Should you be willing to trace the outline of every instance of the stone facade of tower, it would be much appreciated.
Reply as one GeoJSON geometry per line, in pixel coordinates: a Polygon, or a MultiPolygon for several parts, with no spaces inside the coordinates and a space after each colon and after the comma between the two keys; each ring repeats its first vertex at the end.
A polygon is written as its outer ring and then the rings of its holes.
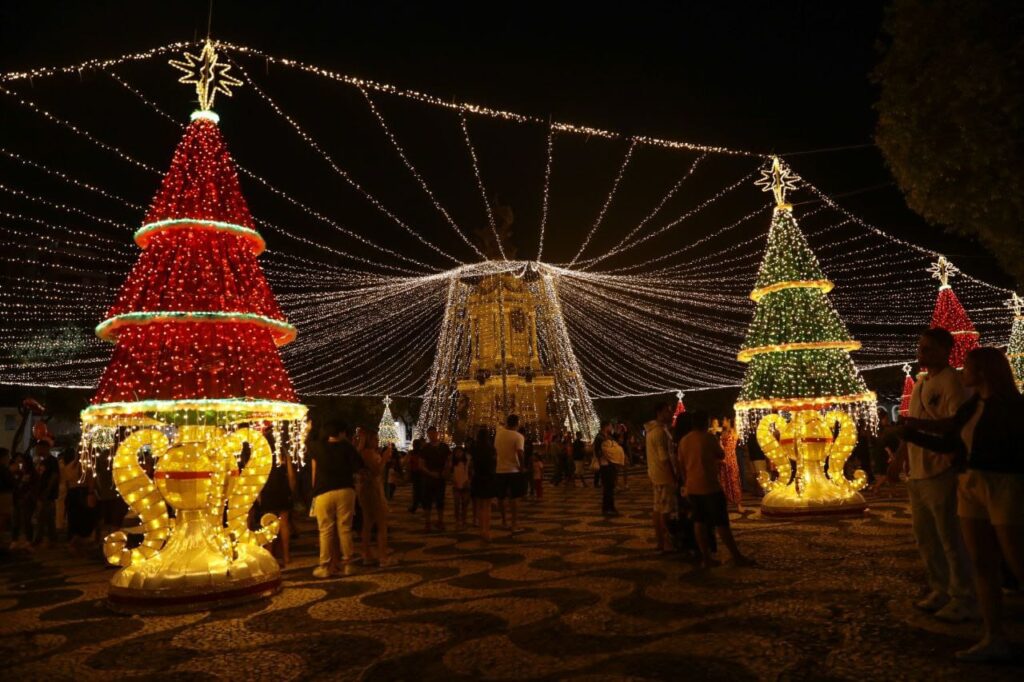
{"type": "Polygon", "coordinates": [[[538,434],[551,425],[558,412],[553,403],[555,380],[544,368],[538,343],[537,301],[527,282],[511,274],[482,276],[473,286],[465,301],[465,309],[461,321],[468,335],[469,363],[457,382],[458,397],[455,414],[455,437],[472,437],[481,426],[492,430],[510,414],[520,415],[520,424],[533,434],[538,434]]]}

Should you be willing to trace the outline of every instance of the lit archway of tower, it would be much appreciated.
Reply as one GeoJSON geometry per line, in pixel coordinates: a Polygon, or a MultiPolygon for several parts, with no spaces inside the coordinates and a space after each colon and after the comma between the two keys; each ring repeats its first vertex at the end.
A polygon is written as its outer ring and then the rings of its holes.
{"type": "Polygon", "coordinates": [[[482,428],[492,431],[510,414],[517,414],[530,435],[538,436],[548,429],[580,431],[589,439],[596,435],[598,419],[583,379],[562,315],[557,288],[557,272],[540,263],[518,261],[489,262],[457,269],[449,281],[445,311],[437,348],[414,437],[424,434],[429,426],[436,426],[445,438],[457,440],[471,438],[482,428]]]}

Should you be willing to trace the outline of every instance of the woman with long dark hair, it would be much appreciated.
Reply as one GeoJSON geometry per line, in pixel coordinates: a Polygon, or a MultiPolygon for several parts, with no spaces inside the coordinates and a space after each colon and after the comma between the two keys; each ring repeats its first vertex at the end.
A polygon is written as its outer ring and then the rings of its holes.
{"type": "Polygon", "coordinates": [[[966,358],[962,378],[965,386],[974,389],[974,393],[949,420],[939,421],[909,420],[904,431],[907,440],[941,452],[953,452],[967,469],[960,477],[958,488],[958,512],[965,541],[975,569],[975,583],[985,628],[984,638],[973,647],[957,653],[957,658],[966,661],[993,661],[1010,659],[1013,653],[1002,631],[1002,599],[1001,558],[1020,580],[1024,582],[1024,403],[1005,354],[997,348],[983,347],[971,351],[966,358]]]}
{"type": "Polygon", "coordinates": [[[486,427],[478,430],[476,439],[472,446],[472,460],[473,472],[470,484],[471,496],[476,509],[476,515],[479,522],[481,540],[486,543],[490,542],[491,505],[496,495],[497,482],[496,471],[496,453],[492,443],[492,439],[486,427]]]}

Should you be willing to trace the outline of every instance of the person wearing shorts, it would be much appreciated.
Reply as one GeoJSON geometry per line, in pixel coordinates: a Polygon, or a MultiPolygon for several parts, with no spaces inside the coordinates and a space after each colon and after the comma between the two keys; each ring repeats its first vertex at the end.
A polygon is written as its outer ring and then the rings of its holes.
{"type": "Polygon", "coordinates": [[[709,420],[708,413],[696,410],[692,415],[692,430],[681,439],[678,446],[679,469],[684,472],[686,498],[690,505],[698,544],[702,555],[701,566],[707,569],[720,563],[711,556],[710,545],[710,534],[714,528],[730,553],[734,565],[748,565],[752,562],[742,555],[736,545],[729,523],[726,499],[718,479],[719,464],[725,456],[717,438],[708,432],[709,420]]]}
{"type": "Polygon", "coordinates": [[[984,637],[976,645],[955,654],[958,660],[976,662],[1006,661],[1013,658],[1013,650],[1002,629],[1002,583],[1001,566],[1004,562],[1020,581],[1024,583],[1024,400],[1019,391],[1007,357],[999,348],[980,347],[967,354],[962,377],[964,386],[974,390],[973,395],[948,420],[934,421],[919,419],[907,420],[904,435],[907,441],[943,453],[956,453],[952,467],[963,461],[966,466],[957,483],[958,516],[969,555],[974,567],[974,583],[984,625],[984,637]]]}
{"type": "Polygon", "coordinates": [[[436,527],[438,531],[444,531],[443,513],[447,482],[450,471],[451,454],[447,444],[440,441],[436,427],[432,426],[427,430],[428,442],[421,451],[421,470],[422,474],[421,493],[421,500],[425,509],[425,529],[428,533],[431,529],[431,510],[436,509],[437,520],[436,527]]]}
{"type": "Polygon", "coordinates": [[[525,454],[525,437],[517,431],[519,416],[512,414],[507,417],[505,427],[499,426],[495,435],[494,446],[496,453],[496,497],[498,498],[504,525],[506,520],[506,498],[511,516],[510,530],[514,533],[518,531],[518,499],[526,494],[527,482],[522,468],[525,454]]]}
{"type": "Polygon", "coordinates": [[[653,511],[652,516],[658,552],[667,552],[670,548],[668,537],[668,522],[670,515],[676,511],[677,491],[678,487],[676,474],[672,466],[671,447],[671,438],[667,430],[672,418],[673,407],[668,401],[662,401],[655,406],[654,419],[645,424],[645,434],[648,474],[652,484],[653,494],[653,511]]]}

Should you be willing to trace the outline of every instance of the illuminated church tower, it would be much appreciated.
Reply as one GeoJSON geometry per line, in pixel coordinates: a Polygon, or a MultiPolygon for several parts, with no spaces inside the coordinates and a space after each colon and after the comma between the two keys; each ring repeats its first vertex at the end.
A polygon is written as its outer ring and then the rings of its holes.
{"type": "Polygon", "coordinates": [[[596,435],[598,421],[566,329],[557,292],[558,273],[540,263],[511,260],[515,251],[507,244],[512,211],[497,207],[498,222],[493,231],[477,233],[490,260],[462,268],[449,282],[445,311],[434,362],[414,436],[423,435],[429,426],[436,426],[446,439],[460,441],[474,438],[480,427],[492,431],[511,414],[516,414],[531,437],[540,437],[547,428],[581,431],[588,440],[596,435]]]}
{"type": "Polygon", "coordinates": [[[456,410],[456,433],[472,434],[481,426],[493,427],[510,414],[519,414],[521,423],[530,431],[539,432],[550,426],[549,401],[553,399],[554,377],[543,369],[538,346],[537,305],[526,281],[509,273],[483,276],[472,288],[466,299],[463,323],[468,334],[469,364],[457,383],[459,398],[456,410]]]}

